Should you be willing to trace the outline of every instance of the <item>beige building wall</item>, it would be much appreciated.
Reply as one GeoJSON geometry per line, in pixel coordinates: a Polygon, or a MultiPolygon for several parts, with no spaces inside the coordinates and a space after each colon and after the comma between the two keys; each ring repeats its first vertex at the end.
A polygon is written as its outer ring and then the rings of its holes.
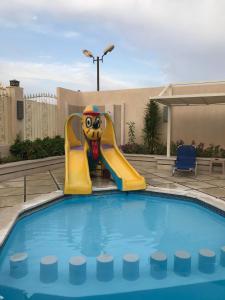
{"type": "MultiPolygon", "coordinates": [[[[206,145],[212,144],[221,146],[225,148],[225,104],[219,104],[217,105],[186,106],[182,107],[174,107],[172,110],[172,140],[175,141],[181,138],[186,143],[191,143],[193,139],[198,145],[201,141],[206,145]]],[[[203,94],[218,93],[225,93],[225,82],[221,82],[205,83],[200,84],[196,83],[192,84],[183,84],[177,85],[172,87],[172,94],[175,95],[203,94]]]]}
{"type": "Polygon", "coordinates": [[[221,146],[225,149],[225,105],[210,105],[208,106],[196,106],[174,107],[172,113],[172,140],[175,141],[181,138],[186,143],[191,143],[193,139],[198,145],[201,141],[202,142],[207,145],[212,144],[221,146]]]}
{"type": "MultiPolygon", "coordinates": [[[[124,128],[124,133],[122,129],[120,134],[124,135],[124,142],[128,142],[128,127],[126,123],[134,120],[136,128],[136,136],[138,144],[143,142],[142,134],[145,107],[150,98],[158,95],[164,91],[164,96],[169,94],[176,95],[214,93],[225,93],[225,82],[214,82],[210,83],[203,83],[183,84],[173,85],[166,90],[165,87],[143,88],[111,91],[89,92],[77,92],[61,88],[57,89],[59,120],[59,132],[62,136],[65,119],[68,114],[68,105],[73,105],[84,106],[90,104],[94,104],[102,106],[124,104],[124,110],[121,114],[122,121],[124,128]]],[[[172,107],[172,142],[181,139],[186,143],[191,143],[193,139],[197,143],[203,142],[206,145],[213,144],[225,147],[225,105],[211,105],[207,106],[196,106],[172,107]]],[[[160,128],[160,137],[162,142],[166,143],[166,133],[167,123],[163,121],[162,116],[160,128]]],[[[161,117],[163,112],[163,106],[160,105],[161,117]]]]}
{"type": "MultiPolygon", "coordinates": [[[[135,121],[137,143],[142,143],[142,134],[144,114],[144,110],[150,96],[157,96],[164,87],[157,87],[155,88],[131,89],[111,91],[89,92],[76,92],[69,90],[61,88],[57,88],[57,94],[59,105],[59,113],[60,117],[59,130],[60,134],[63,134],[63,125],[65,121],[65,118],[68,114],[68,105],[85,106],[89,104],[94,104],[106,107],[112,105],[121,105],[125,108],[121,112],[121,116],[122,122],[124,126],[124,134],[125,142],[127,142],[127,138],[128,130],[126,123],[130,121],[135,121]]],[[[119,110],[116,106],[114,110],[119,110]]]]}
{"type": "MultiPolygon", "coordinates": [[[[123,144],[128,141],[128,126],[125,124],[130,121],[135,122],[136,132],[136,140],[139,144],[143,142],[143,130],[144,116],[146,105],[151,97],[157,96],[163,92],[165,96],[170,94],[175,95],[215,93],[225,93],[225,82],[217,82],[213,83],[198,83],[173,85],[168,88],[160,87],[134,89],[130,89],[111,91],[89,92],[79,92],[61,88],[57,88],[57,111],[54,119],[57,126],[54,132],[63,136],[64,134],[64,126],[66,118],[73,107],[84,107],[89,104],[96,104],[106,111],[110,111],[114,120],[118,140],[123,144]]],[[[225,105],[210,105],[206,106],[196,106],[172,107],[172,142],[181,139],[186,143],[191,143],[194,139],[197,144],[202,142],[206,145],[212,144],[216,145],[220,145],[225,149],[225,105]]],[[[12,144],[18,133],[23,137],[26,117],[22,120],[17,120],[16,109],[17,100],[24,100],[23,95],[23,88],[17,87],[8,87],[3,89],[8,98],[3,101],[1,97],[0,107],[1,117],[0,128],[1,136],[5,135],[0,144],[0,155],[6,155],[10,144],[12,144]]],[[[162,117],[160,127],[160,137],[162,142],[166,143],[166,134],[167,124],[162,117]]],[[[161,116],[163,115],[163,105],[160,106],[161,116]]]]}

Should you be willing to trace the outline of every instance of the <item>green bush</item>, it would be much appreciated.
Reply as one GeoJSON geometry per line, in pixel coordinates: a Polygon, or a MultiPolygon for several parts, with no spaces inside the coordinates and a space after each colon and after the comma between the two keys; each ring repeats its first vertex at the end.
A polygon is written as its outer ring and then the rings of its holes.
{"type": "Polygon", "coordinates": [[[11,163],[11,162],[15,162],[19,160],[17,157],[11,155],[9,156],[0,158],[0,164],[11,163]]]}
{"type": "Polygon", "coordinates": [[[203,143],[200,143],[200,144],[196,146],[197,156],[202,157],[220,157],[225,158],[225,149],[221,148],[220,145],[213,146],[215,145],[211,144],[206,148],[205,148],[203,143]]]}
{"type": "Polygon", "coordinates": [[[48,156],[54,156],[63,155],[64,153],[64,139],[59,136],[54,137],[56,138],[51,138],[47,137],[42,140],[42,143],[45,150],[48,154],[48,156]]]}
{"type": "Polygon", "coordinates": [[[64,155],[64,140],[62,137],[58,136],[51,138],[47,137],[43,139],[37,139],[33,141],[28,140],[22,141],[18,135],[13,145],[11,145],[10,150],[11,155],[16,158],[14,159],[17,160],[22,160],[37,159],[52,156],[64,155]]]}
{"type": "Polygon", "coordinates": [[[121,150],[125,153],[134,154],[149,154],[147,149],[145,145],[143,145],[135,143],[131,144],[129,143],[121,146],[121,150]]]}
{"type": "MultiPolygon", "coordinates": [[[[155,143],[154,151],[151,152],[149,148],[144,145],[134,144],[126,144],[122,146],[121,147],[121,148],[124,153],[135,154],[149,154],[162,155],[166,155],[166,145],[161,143],[157,143],[156,145],[155,143]]],[[[196,146],[196,149],[197,157],[218,157],[225,158],[225,149],[222,148],[218,145],[215,146],[211,144],[207,147],[205,148],[204,144],[200,142],[200,144],[196,146]]],[[[184,144],[184,140],[179,140],[171,143],[171,155],[176,157],[177,147],[180,145],[184,144]]],[[[194,146],[194,141],[192,143],[194,146]]]]}

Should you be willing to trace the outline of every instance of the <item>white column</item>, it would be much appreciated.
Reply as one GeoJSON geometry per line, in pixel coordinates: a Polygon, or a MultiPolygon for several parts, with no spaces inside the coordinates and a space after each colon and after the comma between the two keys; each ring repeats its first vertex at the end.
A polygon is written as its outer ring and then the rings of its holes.
{"type": "Polygon", "coordinates": [[[124,145],[125,143],[125,103],[122,103],[121,106],[121,145],[124,145]]]}
{"type": "Polygon", "coordinates": [[[167,131],[167,157],[170,157],[170,153],[171,137],[171,106],[168,106],[168,116],[167,131]]]}

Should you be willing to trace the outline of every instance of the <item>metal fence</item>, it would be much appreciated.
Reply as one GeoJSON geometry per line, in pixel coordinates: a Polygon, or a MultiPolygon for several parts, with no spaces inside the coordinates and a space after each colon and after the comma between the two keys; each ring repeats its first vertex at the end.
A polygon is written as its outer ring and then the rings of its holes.
{"type": "Polygon", "coordinates": [[[48,136],[53,138],[57,133],[57,96],[50,94],[43,93],[39,94],[28,95],[24,96],[24,139],[28,139],[33,140],[37,138],[43,138],[48,136]]]}

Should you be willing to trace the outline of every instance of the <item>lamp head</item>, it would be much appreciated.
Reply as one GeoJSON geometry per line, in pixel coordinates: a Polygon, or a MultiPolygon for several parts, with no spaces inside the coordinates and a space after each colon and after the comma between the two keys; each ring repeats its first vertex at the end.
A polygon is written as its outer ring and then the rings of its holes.
{"type": "Polygon", "coordinates": [[[112,51],[113,50],[115,46],[113,44],[111,45],[110,45],[106,48],[104,50],[103,55],[105,55],[112,51]]]}
{"type": "Polygon", "coordinates": [[[93,58],[93,56],[92,52],[86,49],[82,51],[85,56],[93,58]]]}

